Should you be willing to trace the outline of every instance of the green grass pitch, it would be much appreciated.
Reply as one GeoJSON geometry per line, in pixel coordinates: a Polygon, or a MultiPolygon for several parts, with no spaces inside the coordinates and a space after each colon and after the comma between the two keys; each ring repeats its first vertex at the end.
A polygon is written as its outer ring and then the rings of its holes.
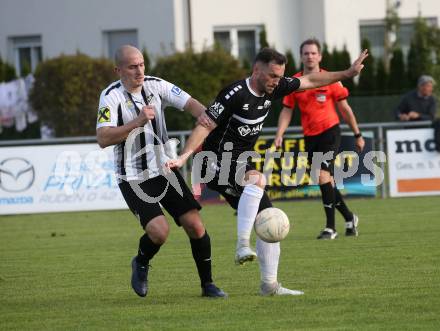
{"type": "Polygon", "coordinates": [[[130,288],[130,260],[136,251],[141,229],[136,220],[128,211],[61,213],[18,216],[0,216],[0,330],[280,330],[440,330],[440,196],[396,199],[349,199],[348,204],[360,217],[360,237],[344,238],[343,219],[337,215],[337,225],[341,237],[333,241],[319,241],[314,239],[324,225],[324,214],[319,200],[282,202],[274,203],[289,215],[293,228],[282,244],[279,279],[285,287],[303,290],[306,294],[301,297],[262,297],[258,296],[259,272],[257,263],[240,267],[234,265],[235,233],[236,224],[232,209],[224,205],[206,205],[201,214],[212,240],[214,277],[217,285],[230,294],[227,300],[214,300],[200,297],[200,288],[187,237],[172,221],[169,240],[152,261],[149,295],[144,299],[137,297],[130,288]]]}

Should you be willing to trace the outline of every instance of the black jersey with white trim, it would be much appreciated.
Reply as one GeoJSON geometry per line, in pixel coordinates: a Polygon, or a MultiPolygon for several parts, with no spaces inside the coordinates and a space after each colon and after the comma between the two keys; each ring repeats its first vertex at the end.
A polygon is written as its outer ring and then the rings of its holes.
{"type": "Polygon", "coordinates": [[[207,137],[203,145],[203,150],[212,151],[218,154],[223,153],[225,142],[232,142],[233,146],[232,152],[233,158],[237,158],[243,151],[252,151],[256,141],[263,127],[264,121],[270,110],[272,102],[285,96],[298,89],[300,85],[300,80],[296,78],[281,77],[278,85],[271,94],[265,94],[259,97],[250,87],[249,82],[249,78],[238,81],[224,88],[217,96],[215,100],[206,111],[207,115],[218,125],[207,137]]]}

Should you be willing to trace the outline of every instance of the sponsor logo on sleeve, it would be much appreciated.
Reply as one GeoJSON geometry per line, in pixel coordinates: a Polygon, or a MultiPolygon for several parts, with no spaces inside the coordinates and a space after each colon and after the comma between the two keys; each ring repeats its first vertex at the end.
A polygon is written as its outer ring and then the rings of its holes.
{"type": "Polygon", "coordinates": [[[174,85],[171,90],[172,93],[178,96],[181,94],[182,90],[178,87],[174,85]]]}
{"type": "Polygon", "coordinates": [[[98,123],[106,123],[110,122],[110,108],[107,106],[103,107],[101,107],[98,112],[98,123]]]}
{"type": "Polygon", "coordinates": [[[223,112],[224,108],[224,107],[221,103],[217,102],[216,102],[210,106],[208,110],[211,115],[215,118],[219,118],[217,117],[223,112]]]}

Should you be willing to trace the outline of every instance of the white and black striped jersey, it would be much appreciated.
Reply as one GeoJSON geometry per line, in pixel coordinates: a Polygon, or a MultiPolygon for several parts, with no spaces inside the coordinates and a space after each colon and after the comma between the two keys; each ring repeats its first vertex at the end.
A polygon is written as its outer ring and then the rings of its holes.
{"type": "Polygon", "coordinates": [[[145,179],[145,170],[149,179],[158,176],[160,167],[170,158],[166,150],[168,138],[164,110],[168,105],[181,110],[190,98],[190,95],[176,86],[162,79],[151,76],[145,76],[142,91],[137,94],[128,93],[120,81],[116,81],[103,90],[100,97],[97,124],[97,128],[108,126],[113,127],[121,126],[136,118],[144,105],[154,105],[155,113],[155,118],[147,123],[142,130],[133,130],[127,140],[114,146],[115,167],[118,179],[134,180],[145,179]],[[129,139],[136,132],[134,140],[129,139]],[[142,153],[143,149],[147,153],[142,153]]]}
{"type": "Polygon", "coordinates": [[[283,97],[298,89],[300,85],[299,79],[293,78],[282,77],[278,85],[271,94],[266,94],[262,96],[258,96],[251,88],[249,84],[249,78],[235,82],[222,90],[217,96],[215,100],[206,111],[207,115],[218,125],[209,135],[206,139],[203,145],[203,150],[213,151],[217,154],[221,154],[224,150],[224,144],[231,141],[233,145],[232,154],[233,159],[237,159],[240,154],[245,151],[253,151],[255,143],[263,127],[264,121],[270,110],[272,102],[283,97]]]}

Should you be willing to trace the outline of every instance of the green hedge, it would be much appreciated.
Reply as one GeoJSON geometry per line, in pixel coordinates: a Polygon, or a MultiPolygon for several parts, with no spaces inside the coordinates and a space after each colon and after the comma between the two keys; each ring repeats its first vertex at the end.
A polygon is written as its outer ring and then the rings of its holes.
{"type": "MultiPolygon", "coordinates": [[[[178,86],[206,105],[214,99],[220,90],[230,83],[246,76],[246,72],[235,58],[221,49],[215,49],[211,50],[205,50],[199,53],[189,50],[158,59],[157,63],[151,73],[152,75],[160,77],[178,86]]],[[[167,126],[169,130],[183,130],[192,129],[194,125],[194,121],[190,114],[184,114],[173,111],[166,112],[167,126]]]]}
{"type": "MultiPolygon", "coordinates": [[[[118,79],[113,72],[113,65],[111,61],[104,59],[94,59],[82,54],[69,56],[65,55],[42,62],[35,72],[35,84],[30,97],[33,106],[41,121],[54,129],[57,137],[95,135],[96,116],[100,92],[111,82],[118,79]]],[[[163,78],[177,85],[205,104],[208,104],[225,85],[233,81],[244,77],[246,73],[240,66],[239,62],[230,55],[219,49],[214,50],[206,50],[200,53],[187,51],[160,58],[157,62],[155,68],[149,74],[163,78]]],[[[168,129],[173,130],[187,130],[193,127],[194,121],[190,115],[172,111],[166,111],[168,129]]]]}
{"type": "Polygon", "coordinates": [[[15,68],[6,62],[5,63],[1,57],[0,58],[0,82],[8,82],[12,80],[16,79],[16,77],[15,68]]]}
{"type": "Polygon", "coordinates": [[[35,73],[35,84],[30,96],[33,107],[42,122],[53,128],[57,137],[95,135],[96,120],[100,91],[117,78],[113,72],[113,64],[108,59],[94,59],[82,54],[64,55],[40,63],[35,73]]]}

